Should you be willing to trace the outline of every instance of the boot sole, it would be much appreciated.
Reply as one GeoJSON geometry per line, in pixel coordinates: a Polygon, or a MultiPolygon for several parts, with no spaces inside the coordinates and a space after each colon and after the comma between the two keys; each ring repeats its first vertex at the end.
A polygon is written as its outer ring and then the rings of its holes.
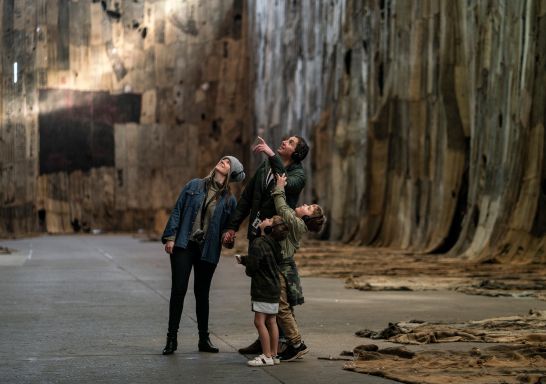
{"type": "Polygon", "coordinates": [[[199,352],[212,353],[218,353],[219,351],[219,349],[215,349],[201,348],[198,347],[199,352]]]}
{"type": "Polygon", "coordinates": [[[292,358],[285,360],[281,360],[281,362],[290,362],[300,358],[302,358],[302,356],[308,353],[310,349],[308,347],[307,349],[300,351],[294,356],[292,358]]]}

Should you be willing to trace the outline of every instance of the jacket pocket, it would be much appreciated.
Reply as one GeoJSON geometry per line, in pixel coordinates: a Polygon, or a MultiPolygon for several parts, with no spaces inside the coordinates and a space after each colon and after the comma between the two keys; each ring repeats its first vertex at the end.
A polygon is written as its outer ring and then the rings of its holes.
{"type": "Polygon", "coordinates": [[[197,196],[197,192],[193,191],[189,190],[191,191],[186,191],[185,208],[188,208],[193,201],[196,197],[197,196]]]}

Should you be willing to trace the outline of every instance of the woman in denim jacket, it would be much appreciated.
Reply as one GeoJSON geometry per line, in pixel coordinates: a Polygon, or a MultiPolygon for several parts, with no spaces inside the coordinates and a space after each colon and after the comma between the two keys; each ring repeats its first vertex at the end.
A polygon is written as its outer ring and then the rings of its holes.
{"type": "Polygon", "coordinates": [[[172,278],[167,342],[162,354],[172,354],[177,348],[177,334],[182,313],[184,300],[192,267],[194,271],[194,290],[196,301],[196,311],[199,335],[198,350],[204,352],[219,352],[217,348],[210,341],[208,328],[209,306],[209,294],[212,278],[220,257],[221,245],[221,237],[230,216],[236,207],[236,200],[229,190],[229,183],[242,181],[245,176],[242,164],[234,156],[224,156],[206,178],[190,180],[182,190],[168,221],[162,237],[166,252],[170,255],[172,278]]]}

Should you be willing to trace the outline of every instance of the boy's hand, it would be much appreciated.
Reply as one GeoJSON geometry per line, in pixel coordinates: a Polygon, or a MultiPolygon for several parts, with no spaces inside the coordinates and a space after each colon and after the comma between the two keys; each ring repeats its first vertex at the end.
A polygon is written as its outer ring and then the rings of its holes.
{"type": "Polygon", "coordinates": [[[257,139],[257,143],[252,149],[254,153],[264,153],[269,157],[274,156],[274,152],[273,151],[262,138],[258,136],[257,139]]]}
{"type": "Polygon", "coordinates": [[[282,189],[286,186],[287,182],[287,176],[283,173],[282,175],[276,174],[276,186],[282,189]]]}

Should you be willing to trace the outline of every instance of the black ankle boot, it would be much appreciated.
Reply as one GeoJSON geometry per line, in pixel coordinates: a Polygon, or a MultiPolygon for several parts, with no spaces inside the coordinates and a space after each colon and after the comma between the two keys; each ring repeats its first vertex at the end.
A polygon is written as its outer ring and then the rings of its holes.
{"type": "Polygon", "coordinates": [[[209,335],[208,333],[204,334],[200,334],[199,336],[198,350],[201,352],[219,353],[219,349],[215,346],[214,346],[210,340],[209,335]]]}
{"type": "Polygon", "coordinates": [[[172,335],[168,333],[167,338],[166,345],[162,352],[163,355],[167,355],[172,354],[177,350],[177,338],[176,334],[172,335]]]}

